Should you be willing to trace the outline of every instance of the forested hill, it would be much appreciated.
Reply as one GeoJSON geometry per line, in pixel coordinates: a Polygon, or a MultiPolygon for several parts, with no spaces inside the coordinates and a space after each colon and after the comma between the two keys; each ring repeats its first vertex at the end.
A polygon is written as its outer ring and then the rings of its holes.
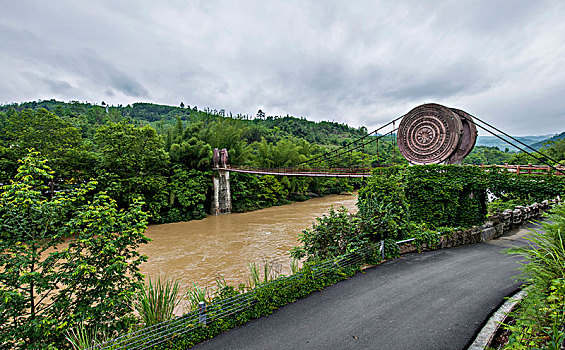
{"type": "MultiPolygon", "coordinates": [[[[206,215],[211,197],[212,155],[213,148],[228,149],[230,165],[274,168],[296,166],[367,133],[365,128],[354,128],[334,122],[312,122],[303,118],[266,116],[261,110],[255,116],[233,115],[222,110],[201,110],[194,106],[169,106],[144,103],[122,106],[93,105],[88,103],[49,100],[0,106],[0,184],[9,183],[16,175],[21,159],[29,155],[30,148],[53,170],[53,179],[44,184],[51,196],[69,186],[77,186],[96,179],[97,190],[107,192],[123,209],[141,197],[153,223],[170,222],[200,218],[206,215]]],[[[275,176],[258,176],[234,173],[230,177],[234,211],[246,211],[307,198],[313,194],[320,195],[352,190],[356,180],[329,178],[311,178],[275,176]]],[[[407,163],[398,150],[394,136],[386,136],[354,151],[346,157],[323,159],[321,166],[351,166],[407,163]]],[[[477,146],[465,161],[473,164],[512,163],[522,164],[537,163],[526,155],[493,147],[477,146]]],[[[565,140],[560,140],[543,149],[552,160],[561,161],[565,159],[565,140]]]]}
{"type": "MultiPolygon", "coordinates": [[[[292,167],[367,133],[365,128],[354,128],[334,122],[312,122],[303,118],[266,116],[260,110],[255,117],[228,114],[223,110],[200,110],[195,106],[168,106],[145,103],[122,106],[93,105],[88,103],[49,100],[0,106],[0,184],[5,184],[14,178],[22,158],[26,157],[33,148],[53,171],[54,178],[45,183],[51,196],[69,186],[77,186],[96,179],[97,190],[104,191],[117,201],[119,207],[126,208],[140,196],[154,223],[172,222],[202,218],[206,215],[211,197],[212,155],[213,148],[228,149],[230,164],[260,167],[292,167]]],[[[353,190],[352,180],[329,178],[290,178],[275,176],[258,176],[234,173],[230,178],[234,211],[246,211],[308,198],[311,194],[320,195],[353,190]]],[[[375,147],[367,147],[345,159],[331,161],[342,166],[393,162],[392,156],[399,159],[399,152],[390,152],[392,143],[390,139],[381,141],[379,155],[375,147]]]]}
{"type": "Polygon", "coordinates": [[[51,100],[28,102],[0,106],[0,112],[7,112],[11,110],[37,109],[44,108],[63,118],[67,119],[85,135],[91,134],[96,127],[107,122],[116,122],[124,120],[135,125],[151,125],[158,133],[165,134],[169,128],[177,123],[178,116],[185,126],[194,122],[202,122],[206,124],[227,119],[234,121],[247,128],[246,135],[250,137],[250,141],[260,141],[263,136],[269,143],[288,137],[294,137],[301,138],[309,142],[324,145],[341,145],[346,140],[364,135],[367,128],[353,128],[345,124],[327,121],[315,122],[290,116],[266,116],[261,111],[255,116],[227,113],[223,110],[209,109],[199,110],[197,106],[184,105],[180,107],[147,103],[136,103],[125,106],[120,105],[116,106],[96,105],[76,101],[66,102],[51,100]]]}
{"type": "Polygon", "coordinates": [[[539,149],[546,145],[546,144],[554,141],[558,141],[564,139],[565,139],[565,131],[563,132],[562,132],[544,140],[536,143],[532,145],[531,146],[536,149],[539,149]]]}

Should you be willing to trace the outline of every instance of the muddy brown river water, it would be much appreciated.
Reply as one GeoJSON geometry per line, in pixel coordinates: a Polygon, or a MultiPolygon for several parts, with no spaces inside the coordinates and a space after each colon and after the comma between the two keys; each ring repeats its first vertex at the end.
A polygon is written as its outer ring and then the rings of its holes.
{"type": "Polygon", "coordinates": [[[248,272],[248,262],[255,262],[261,267],[266,259],[273,263],[280,273],[288,274],[291,259],[289,255],[290,249],[299,244],[298,237],[302,230],[311,227],[316,218],[328,212],[329,208],[344,206],[352,211],[356,211],[357,195],[331,195],[286,205],[268,208],[246,213],[238,213],[216,216],[210,216],[204,219],[185,222],[149,226],[145,234],[153,240],[139,250],[148,257],[148,262],[141,265],[141,272],[149,277],[179,278],[183,291],[194,282],[201,286],[215,286],[215,278],[222,275],[229,284],[237,284],[247,282],[248,272]]]}

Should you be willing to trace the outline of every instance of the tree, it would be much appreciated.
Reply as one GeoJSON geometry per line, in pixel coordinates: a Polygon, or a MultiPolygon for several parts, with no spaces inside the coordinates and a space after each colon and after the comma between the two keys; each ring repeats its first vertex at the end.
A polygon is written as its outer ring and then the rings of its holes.
{"type": "Polygon", "coordinates": [[[184,108],[185,106],[183,102],[181,100],[180,104],[180,108],[184,108]]]}
{"type": "Polygon", "coordinates": [[[202,170],[208,170],[211,168],[212,152],[210,145],[192,136],[188,141],[184,141],[179,144],[171,144],[170,154],[171,160],[175,163],[179,164],[186,168],[202,170]]]}
{"type": "Polygon", "coordinates": [[[240,121],[229,119],[224,119],[209,124],[207,128],[202,128],[198,138],[208,143],[211,147],[220,149],[225,148],[228,150],[230,163],[231,165],[240,164],[244,164],[249,155],[249,149],[243,135],[246,129],[240,121]]]}
{"type": "Polygon", "coordinates": [[[80,178],[90,171],[91,163],[90,154],[82,147],[83,141],[79,131],[67,121],[45,109],[41,108],[37,110],[26,109],[19,112],[14,111],[0,116],[1,121],[0,138],[0,147],[4,148],[6,155],[3,160],[2,165],[10,176],[14,175],[18,166],[17,161],[26,155],[28,149],[32,148],[44,155],[49,165],[55,172],[55,181],[60,183],[63,179],[67,180],[80,178]]]}
{"type": "Polygon", "coordinates": [[[206,217],[205,203],[209,185],[209,178],[210,174],[195,170],[188,170],[184,167],[179,166],[175,166],[168,187],[170,195],[166,221],[186,221],[194,219],[200,219],[206,217]]]}
{"type": "Polygon", "coordinates": [[[547,142],[542,150],[542,152],[548,155],[552,159],[557,161],[563,164],[565,159],[565,138],[561,139],[547,142]]]}
{"type": "Polygon", "coordinates": [[[142,202],[136,201],[126,210],[117,210],[116,202],[103,193],[95,194],[90,202],[85,200],[85,195],[95,187],[96,183],[88,183],[71,190],[56,193],[52,199],[44,195],[46,182],[50,181],[53,175],[45,160],[38,159],[38,152],[31,152],[22,161],[14,180],[6,186],[0,196],[0,324],[0,345],[9,348],[49,348],[63,344],[66,331],[81,322],[89,328],[100,330],[111,336],[125,330],[131,317],[131,299],[142,283],[142,276],[139,271],[139,264],[147,259],[136,251],[140,244],[149,242],[143,233],[147,224],[147,214],[141,210],[142,202]]]}
{"type": "Polygon", "coordinates": [[[102,184],[117,201],[121,207],[127,207],[137,196],[142,195],[150,213],[154,218],[158,217],[161,206],[166,204],[166,175],[169,164],[169,155],[165,152],[163,141],[153,128],[149,126],[138,127],[124,122],[107,124],[99,128],[96,133],[94,139],[99,154],[98,169],[102,184]]]}
{"type": "Polygon", "coordinates": [[[256,116],[259,119],[265,119],[265,113],[260,109],[259,109],[256,116]]]}

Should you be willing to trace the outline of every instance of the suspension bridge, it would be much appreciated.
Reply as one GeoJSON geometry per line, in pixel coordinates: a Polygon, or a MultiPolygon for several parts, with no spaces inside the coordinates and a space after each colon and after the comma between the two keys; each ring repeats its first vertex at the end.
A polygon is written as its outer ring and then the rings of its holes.
{"type": "Polygon", "coordinates": [[[500,139],[536,159],[542,165],[495,165],[516,173],[552,174],[565,175],[565,168],[558,166],[558,162],[485,121],[462,110],[431,103],[422,105],[374,130],[339,147],[292,166],[275,168],[240,166],[230,166],[227,160],[227,150],[214,150],[213,170],[265,175],[323,177],[359,178],[370,176],[375,168],[395,165],[378,163],[379,156],[384,150],[379,146],[384,138],[394,147],[387,151],[402,155],[411,164],[461,164],[464,158],[472,151],[478,135],[477,128],[500,139]],[[376,163],[368,165],[364,164],[346,166],[342,164],[349,164],[353,152],[364,152],[367,148],[376,146],[376,163]]]}

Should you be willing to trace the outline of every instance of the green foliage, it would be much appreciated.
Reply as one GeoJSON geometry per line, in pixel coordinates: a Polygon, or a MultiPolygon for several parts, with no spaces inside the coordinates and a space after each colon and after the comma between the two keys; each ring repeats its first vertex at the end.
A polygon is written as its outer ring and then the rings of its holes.
{"type": "MultiPolygon", "coordinates": [[[[558,138],[564,134],[563,132],[562,134],[558,135],[543,143],[543,147],[539,148],[539,152],[548,157],[545,157],[535,153],[536,158],[522,152],[514,154],[511,159],[509,163],[514,164],[539,164],[541,163],[539,159],[543,159],[546,164],[556,165],[554,161],[555,161],[563,165],[565,164],[565,138],[558,138]]],[[[532,147],[537,148],[542,144],[539,143],[532,147]]]]}
{"type": "Polygon", "coordinates": [[[272,175],[267,175],[259,177],[259,185],[262,191],[258,193],[257,198],[260,203],[260,205],[264,207],[274,205],[284,204],[288,203],[287,197],[289,193],[282,183],[279,177],[272,175]]]}
{"type": "Polygon", "coordinates": [[[260,176],[250,174],[238,173],[230,173],[230,181],[232,193],[232,212],[242,212],[277,205],[286,204],[290,200],[303,200],[308,199],[311,193],[320,195],[332,193],[350,192],[354,190],[354,185],[359,186],[360,182],[355,179],[317,178],[283,177],[270,175],[260,176]]]}
{"type": "Polygon", "coordinates": [[[550,158],[555,160],[561,163],[561,164],[565,164],[565,137],[557,140],[547,142],[544,146],[542,150],[543,153],[547,154],[550,158]]]}
{"type": "MultiPolygon", "coordinates": [[[[268,116],[262,119],[250,120],[249,116],[228,114],[223,110],[200,110],[195,106],[188,108],[141,103],[125,106],[96,105],[74,101],[67,103],[51,100],[0,106],[0,183],[6,183],[16,172],[18,159],[25,155],[26,148],[32,146],[41,151],[55,172],[51,187],[52,193],[95,178],[98,182],[98,188],[105,191],[117,201],[119,208],[127,208],[138,195],[142,197],[152,222],[159,223],[200,218],[205,214],[205,205],[210,202],[209,185],[202,185],[200,174],[192,171],[206,172],[210,170],[213,147],[228,149],[230,164],[269,167],[294,166],[316,155],[326,152],[328,147],[338,147],[367,132],[365,128],[353,129],[344,124],[325,122],[311,122],[301,118],[268,116]],[[182,203],[181,197],[189,198],[190,204],[182,203]],[[197,183],[201,185],[201,190],[194,188],[197,183]],[[188,184],[186,189],[182,188],[184,182],[188,184]]],[[[359,182],[349,179],[265,177],[260,178],[240,176],[241,181],[234,175],[232,204],[235,212],[239,212],[288,203],[289,200],[306,200],[312,193],[319,195],[352,191],[359,182]]],[[[337,165],[370,164],[370,148],[363,152],[355,152],[337,165]]]]}
{"type": "Polygon", "coordinates": [[[302,246],[294,248],[291,254],[293,258],[298,259],[305,257],[310,261],[319,261],[335,257],[346,253],[367,243],[368,237],[360,234],[360,229],[359,220],[349,214],[346,208],[342,207],[336,211],[332,207],[327,215],[316,218],[316,222],[311,229],[304,230],[299,238],[302,246]]]}
{"type": "Polygon", "coordinates": [[[204,302],[209,303],[210,299],[207,287],[201,288],[195,283],[193,283],[193,287],[189,288],[186,295],[190,310],[197,310],[200,302],[204,302]]]}
{"type": "Polygon", "coordinates": [[[261,167],[274,168],[295,166],[302,162],[307,160],[311,155],[310,145],[306,141],[302,140],[283,139],[274,144],[268,143],[264,137],[261,141],[252,145],[254,149],[254,165],[261,167]]]}
{"type": "Polygon", "coordinates": [[[143,321],[144,326],[149,327],[174,318],[174,311],[181,301],[179,297],[179,283],[178,279],[167,280],[163,280],[159,277],[153,281],[150,277],[148,285],[144,285],[134,300],[133,306],[143,321]]]}
{"type": "Polygon", "coordinates": [[[516,199],[499,198],[487,203],[488,214],[491,215],[496,214],[502,212],[507,209],[513,209],[517,206],[522,205],[527,205],[531,204],[524,200],[516,199]]]}
{"type": "Polygon", "coordinates": [[[203,219],[206,215],[206,211],[205,204],[210,184],[210,173],[203,172],[196,170],[186,170],[178,165],[173,168],[173,173],[169,181],[168,188],[169,196],[167,205],[163,209],[161,220],[155,220],[158,222],[167,222],[186,221],[194,219],[203,219]]]}
{"type": "Polygon", "coordinates": [[[103,343],[108,340],[105,333],[101,332],[95,327],[91,330],[87,329],[87,327],[84,322],[80,322],[80,323],[66,332],[66,339],[71,345],[73,350],[83,350],[88,349],[95,346],[103,343]]]}
{"type": "Polygon", "coordinates": [[[255,288],[272,280],[276,279],[278,274],[276,270],[273,262],[265,259],[263,263],[263,272],[261,275],[259,266],[254,262],[248,263],[249,275],[249,279],[248,284],[250,289],[255,288]]]}
{"type": "Polygon", "coordinates": [[[407,234],[407,230],[410,219],[410,215],[408,203],[402,183],[402,173],[398,171],[401,168],[390,168],[392,169],[382,174],[372,176],[367,182],[365,186],[360,189],[357,205],[359,209],[358,215],[362,218],[364,232],[376,234],[377,240],[392,238],[397,239],[401,239],[407,234]]]}
{"type": "MultiPolygon", "coordinates": [[[[273,313],[277,309],[296,300],[351,276],[359,270],[360,264],[347,267],[333,266],[322,271],[317,270],[317,264],[310,264],[306,263],[298,274],[291,277],[282,277],[256,288],[250,293],[248,298],[244,298],[237,307],[243,310],[232,315],[224,316],[206,325],[195,329],[187,333],[179,335],[169,342],[162,346],[167,349],[186,349],[214,336],[243,324],[253,319],[273,313]]],[[[232,292],[224,295],[217,294],[210,302],[219,302],[240,293],[236,288],[227,288],[232,292]]],[[[211,303],[208,312],[208,317],[212,318],[217,314],[225,314],[223,309],[214,309],[211,303]]]]}
{"type": "Polygon", "coordinates": [[[175,143],[171,145],[170,152],[171,160],[175,163],[180,164],[190,169],[207,170],[211,168],[212,151],[211,146],[203,141],[199,140],[195,137],[193,137],[186,141],[183,141],[179,144],[175,143]]]}
{"type": "Polygon", "coordinates": [[[430,249],[436,249],[441,236],[451,237],[449,236],[459,228],[455,227],[440,227],[433,229],[428,229],[424,223],[419,225],[414,225],[413,232],[411,235],[411,238],[416,238],[413,244],[417,247],[420,252],[425,248],[430,249]]]}
{"type": "Polygon", "coordinates": [[[230,184],[232,192],[232,212],[244,212],[261,208],[260,204],[258,201],[258,194],[260,189],[259,182],[259,177],[251,174],[239,173],[230,173],[230,184]]]}
{"type": "Polygon", "coordinates": [[[366,187],[360,191],[360,203],[370,199],[382,204],[391,204],[390,208],[397,220],[398,231],[406,230],[408,222],[425,223],[433,227],[448,226],[469,226],[482,223],[486,217],[486,195],[487,181],[482,169],[475,167],[466,167],[451,165],[401,166],[375,170],[366,187]]]}
{"type": "Polygon", "coordinates": [[[528,287],[528,294],[521,303],[521,307],[513,314],[517,324],[507,327],[513,332],[509,344],[508,349],[553,348],[558,349],[565,336],[565,332],[562,327],[565,322],[565,206],[561,205],[555,207],[547,219],[542,224],[542,230],[532,230],[528,237],[529,245],[511,248],[507,253],[516,254],[524,258],[525,263],[522,267],[522,277],[528,287]]]}
{"type": "Polygon", "coordinates": [[[52,172],[44,160],[39,160],[37,152],[32,152],[23,159],[14,180],[3,188],[0,198],[0,296],[0,343],[12,348],[43,348],[64,342],[66,331],[81,322],[111,334],[125,330],[131,317],[131,298],[139,287],[142,279],[138,265],[147,259],[136,251],[140,244],[147,243],[148,239],[143,234],[147,224],[147,214],[141,210],[142,202],[134,201],[128,210],[118,210],[116,202],[103,193],[95,194],[91,200],[84,199],[88,192],[93,190],[95,183],[89,183],[70,190],[55,193],[52,199],[44,195],[47,188],[44,184],[52,179],[52,172]]]}
{"type": "Polygon", "coordinates": [[[72,178],[82,178],[87,173],[92,171],[94,163],[92,159],[86,151],[79,130],[73,126],[67,121],[44,109],[33,110],[26,109],[18,113],[13,111],[8,113],[0,113],[0,152],[2,156],[0,163],[0,170],[5,171],[10,178],[14,175],[18,166],[17,160],[23,158],[27,153],[27,149],[32,148],[40,152],[47,158],[49,166],[55,171],[54,180],[59,181],[72,178]]]}
{"type": "Polygon", "coordinates": [[[164,151],[162,139],[155,130],[147,126],[143,127],[136,127],[126,122],[106,124],[97,130],[94,139],[98,154],[98,168],[101,173],[111,177],[113,182],[101,181],[102,188],[106,189],[118,202],[121,207],[127,207],[137,196],[142,196],[147,204],[148,210],[151,216],[158,218],[163,202],[163,196],[167,181],[165,174],[169,163],[169,157],[164,151]]]}
{"type": "Polygon", "coordinates": [[[512,173],[502,168],[491,168],[488,172],[488,176],[489,190],[496,196],[506,201],[511,200],[515,200],[527,203],[540,202],[547,199],[554,198],[565,193],[565,182],[563,176],[534,175],[520,174],[512,173]]]}
{"type": "Polygon", "coordinates": [[[410,204],[410,217],[412,221],[426,223],[435,227],[444,226],[461,226],[466,227],[483,223],[486,218],[486,194],[487,182],[482,169],[474,167],[427,165],[425,166],[413,166],[406,168],[404,181],[406,198],[410,204]]]}
{"type": "Polygon", "coordinates": [[[500,165],[508,163],[513,165],[512,160],[515,154],[515,153],[501,151],[497,146],[492,147],[486,146],[475,146],[468,156],[464,160],[464,164],[468,164],[479,165],[483,164],[486,165],[496,164],[500,165]]]}

